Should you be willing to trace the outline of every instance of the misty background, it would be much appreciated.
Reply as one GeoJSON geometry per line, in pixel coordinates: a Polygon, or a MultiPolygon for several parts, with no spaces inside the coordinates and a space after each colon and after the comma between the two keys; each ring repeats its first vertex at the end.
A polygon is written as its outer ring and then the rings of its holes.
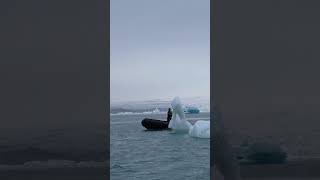
{"type": "Polygon", "coordinates": [[[213,12],[214,18],[213,45],[214,57],[212,73],[213,72],[214,99],[220,108],[225,126],[232,145],[240,144],[249,137],[251,142],[257,139],[277,144],[287,153],[288,163],[296,158],[302,166],[292,172],[293,166],[280,166],[274,169],[261,166],[261,171],[257,168],[248,168],[247,176],[276,177],[282,174],[282,177],[296,177],[298,172],[304,180],[312,174],[317,174],[318,170],[313,170],[309,167],[314,164],[315,169],[319,169],[319,162],[320,112],[320,87],[319,83],[320,51],[320,24],[318,18],[320,14],[320,1],[287,0],[279,1],[262,1],[246,0],[242,1],[231,0],[215,2],[213,12]],[[305,158],[309,161],[301,161],[305,158]]]}
{"type": "Polygon", "coordinates": [[[210,0],[201,1],[191,0],[169,0],[157,1],[139,0],[135,1],[125,0],[111,0],[110,38],[110,97],[111,103],[119,101],[131,101],[157,99],[170,99],[177,95],[183,97],[206,97],[209,101],[210,91],[210,44],[210,0]]]}
{"type": "Polygon", "coordinates": [[[0,31],[0,46],[1,50],[0,57],[0,80],[1,84],[0,93],[0,133],[0,175],[9,168],[21,168],[38,166],[47,167],[52,165],[58,167],[74,166],[78,162],[85,164],[102,162],[103,170],[100,174],[106,174],[108,147],[109,141],[108,134],[108,120],[107,116],[109,88],[107,88],[109,77],[105,74],[108,67],[108,45],[107,41],[108,31],[107,5],[102,1],[91,1],[73,0],[67,2],[31,0],[27,2],[22,0],[5,0],[0,2],[0,19],[2,23],[0,31]]]}

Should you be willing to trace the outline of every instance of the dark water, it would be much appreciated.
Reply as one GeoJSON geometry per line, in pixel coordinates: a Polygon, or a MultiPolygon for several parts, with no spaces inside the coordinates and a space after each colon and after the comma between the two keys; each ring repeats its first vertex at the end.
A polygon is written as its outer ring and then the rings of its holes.
{"type": "MultiPolygon", "coordinates": [[[[187,179],[194,180],[203,180],[210,179],[210,144],[209,139],[192,138],[186,134],[175,134],[168,131],[146,131],[141,125],[141,120],[145,117],[160,119],[165,119],[167,115],[163,114],[151,115],[119,115],[111,116],[110,129],[110,136],[111,180],[139,180],[143,179],[154,180],[183,180],[187,179]]],[[[204,119],[209,120],[210,114],[208,113],[202,113],[200,114],[192,114],[187,115],[187,119],[196,120],[204,119]]]]}
{"type": "Polygon", "coordinates": [[[0,170],[32,168],[67,167],[82,167],[103,166],[107,167],[106,161],[108,152],[107,148],[106,129],[103,122],[93,122],[86,126],[77,127],[81,123],[68,127],[52,127],[44,129],[26,129],[22,128],[2,129],[2,135],[0,139],[0,170]]]}

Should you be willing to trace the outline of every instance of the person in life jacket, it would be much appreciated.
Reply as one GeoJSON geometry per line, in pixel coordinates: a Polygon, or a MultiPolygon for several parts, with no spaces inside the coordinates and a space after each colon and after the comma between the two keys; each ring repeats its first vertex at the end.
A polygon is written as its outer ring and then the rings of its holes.
{"type": "Polygon", "coordinates": [[[168,108],[167,117],[167,122],[169,123],[172,118],[172,112],[171,108],[168,108]]]}

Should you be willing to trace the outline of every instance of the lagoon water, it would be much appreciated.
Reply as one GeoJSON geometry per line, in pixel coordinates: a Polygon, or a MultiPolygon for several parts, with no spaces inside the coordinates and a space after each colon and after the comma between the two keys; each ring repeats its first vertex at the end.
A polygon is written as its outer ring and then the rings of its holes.
{"type": "MultiPolygon", "coordinates": [[[[162,131],[148,131],[141,125],[141,121],[144,117],[166,120],[166,114],[131,114],[123,115],[112,115],[110,125],[110,166],[111,180],[182,180],[210,180],[210,140],[190,137],[188,134],[175,134],[168,130],[162,131]]],[[[186,118],[192,121],[201,120],[210,120],[210,113],[201,113],[199,114],[187,114],[186,118]]]]}

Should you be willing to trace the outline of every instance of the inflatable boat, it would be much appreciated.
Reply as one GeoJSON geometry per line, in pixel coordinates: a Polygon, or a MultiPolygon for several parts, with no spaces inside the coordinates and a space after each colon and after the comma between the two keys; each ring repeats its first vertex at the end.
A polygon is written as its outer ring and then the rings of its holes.
{"type": "Polygon", "coordinates": [[[169,130],[168,125],[169,123],[166,121],[159,120],[147,118],[146,118],[141,121],[142,126],[149,130],[169,130]]]}

